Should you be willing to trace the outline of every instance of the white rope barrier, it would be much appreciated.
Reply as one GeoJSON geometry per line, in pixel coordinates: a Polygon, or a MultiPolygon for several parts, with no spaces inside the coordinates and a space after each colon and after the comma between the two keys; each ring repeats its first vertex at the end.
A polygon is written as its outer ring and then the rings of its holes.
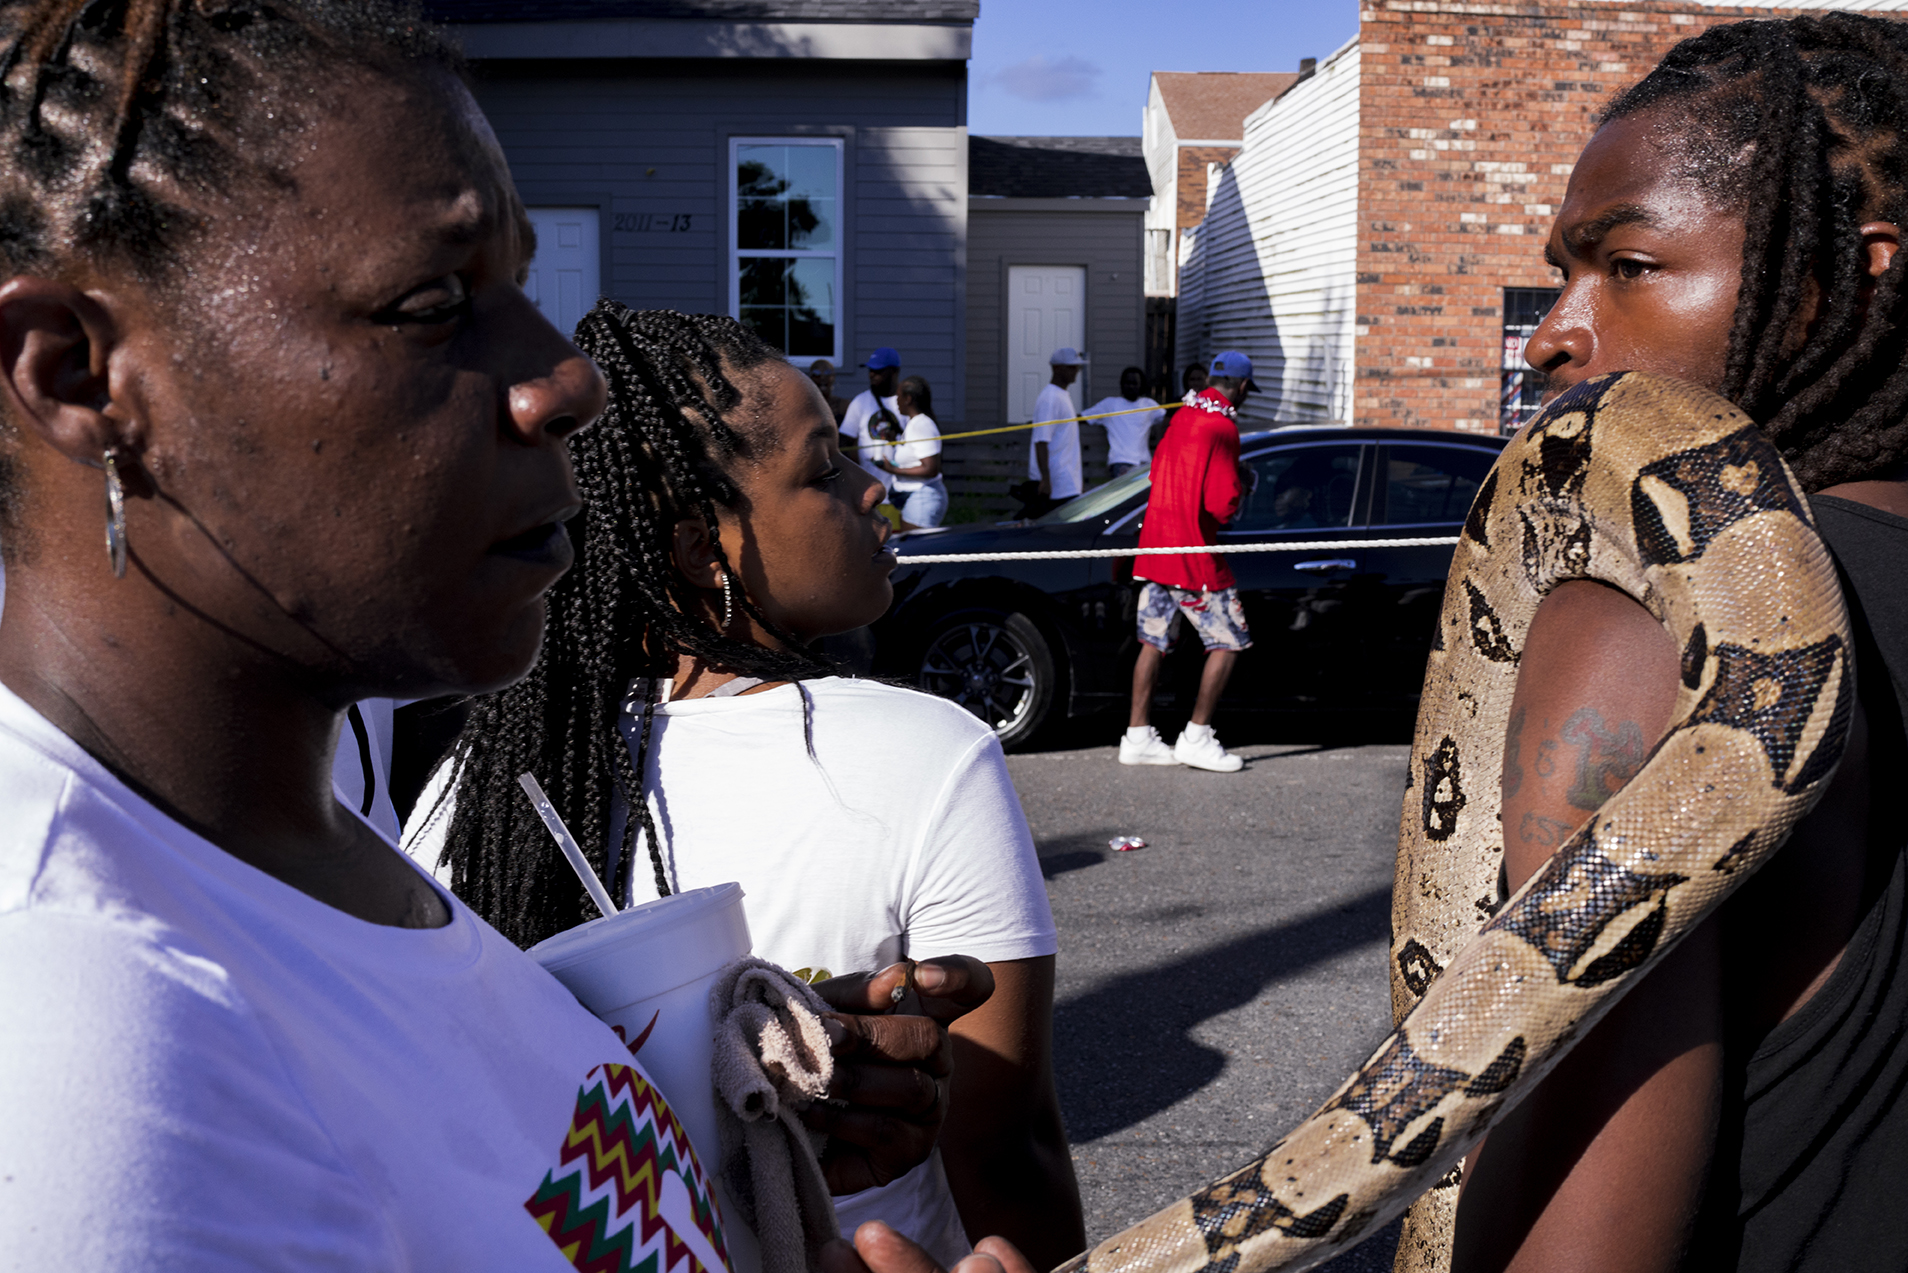
{"type": "Polygon", "coordinates": [[[1112,549],[1066,550],[996,553],[898,554],[899,566],[912,565],[1134,557],[1148,555],[1214,554],[1227,556],[1244,553],[1328,551],[1349,552],[1367,549],[1453,546],[1460,542],[1457,536],[1265,543],[1112,549]]]}

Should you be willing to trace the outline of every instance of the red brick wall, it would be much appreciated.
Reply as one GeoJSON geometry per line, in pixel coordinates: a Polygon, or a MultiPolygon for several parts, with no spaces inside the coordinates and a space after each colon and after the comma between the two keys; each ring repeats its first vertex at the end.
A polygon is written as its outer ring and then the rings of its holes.
{"type": "Polygon", "coordinates": [[[1201,224],[1206,214],[1208,165],[1216,163],[1228,163],[1240,153],[1237,146],[1180,146],[1177,152],[1177,229],[1182,230],[1201,224]]]}
{"type": "Polygon", "coordinates": [[[1615,90],[1638,81],[1673,44],[1717,23],[1781,13],[1672,3],[1452,3],[1388,0],[1361,13],[1360,174],[1355,410],[1357,424],[1443,427],[1495,433],[1502,352],[1502,288],[1556,286],[1540,252],[1577,153],[1588,138],[1594,114],[1615,90]]]}

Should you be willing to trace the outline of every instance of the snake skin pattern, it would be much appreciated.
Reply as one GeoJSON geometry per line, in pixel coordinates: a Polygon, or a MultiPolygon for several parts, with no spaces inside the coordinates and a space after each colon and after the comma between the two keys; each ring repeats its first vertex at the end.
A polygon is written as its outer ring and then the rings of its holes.
{"type": "Polygon", "coordinates": [[[1847,620],[1835,574],[1799,487],[1767,437],[1723,398],[1643,372],[1587,380],[1557,398],[1505,451],[1478,493],[1453,561],[1416,729],[1394,887],[1392,973],[1397,1029],[1320,1109],[1258,1159],[1061,1266],[1061,1273],[1251,1273],[1309,1268],[1347,1250],[1415,1201],[1398,1254],[1400,1270],[1446,1270],[1461,1157],[1626,990],[1772,853],[1825,788],[1839,759],[1852,706],[1847,620]],[[1598,579],[1635,597],[1672,633],[1683,653],[1673,724],[1636,775],[1500,909],[1496,884],[1503,853],[1498,773],[1523,640],[1542,596],[1567,579],[1598,579]]]}

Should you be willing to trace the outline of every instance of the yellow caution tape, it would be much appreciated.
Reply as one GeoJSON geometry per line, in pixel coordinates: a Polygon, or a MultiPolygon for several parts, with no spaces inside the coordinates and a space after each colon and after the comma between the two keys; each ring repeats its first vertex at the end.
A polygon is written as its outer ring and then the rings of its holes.
{"type": "MultiPolygon", "coordinates": [[[[1016,424],[966,432],[940,435],[941,442],[1031,429],[1047,424],[1053,424],[1090,421],[1139,412],[1158,410],[1168,410],[1183,406],[1183,402],[1160,403],[1155,407],[1131,408],[1086,415],[1080,415],[1059,420],[1016,424]]],[[[859,450],[862,446],[875,447],[896,447],[907,444],[898,440],[851,444],[843,450],[859,450]]]]}

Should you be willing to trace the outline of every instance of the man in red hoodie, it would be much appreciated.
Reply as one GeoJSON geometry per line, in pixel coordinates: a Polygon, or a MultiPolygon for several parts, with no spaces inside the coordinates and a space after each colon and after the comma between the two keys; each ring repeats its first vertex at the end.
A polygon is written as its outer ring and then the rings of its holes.
{"type": "MultiPolygon", "coordinates": [[[[1128,729],[1120,744],[1121,764],[1182,764],[1218,772],[1236,772],[1244,762],[1223,748],[1209,722],[1239,655],[1251,643],[1233,575],[1221,557],[1210,552],[1137,557],[1133,574],[1142,587],[1137,609],[1140,649],[1135,669],[1128,729]],[[1150,709],[1160,662],[1176,639],[1182,618],[1190,621],[1208,652],[1190,722],[1170,748],[1149,723],[1150,709]]],[[[1216,544],[1218,529],[1236,514],[1243,494],[1237,409],[1255,386],[1249,357],[1230,350],[1213,358],[1208,386],[1190,398],[1172,418],[1151,463],[1152,491],[1138,542],[1141,548],[1216,544]]]]}

